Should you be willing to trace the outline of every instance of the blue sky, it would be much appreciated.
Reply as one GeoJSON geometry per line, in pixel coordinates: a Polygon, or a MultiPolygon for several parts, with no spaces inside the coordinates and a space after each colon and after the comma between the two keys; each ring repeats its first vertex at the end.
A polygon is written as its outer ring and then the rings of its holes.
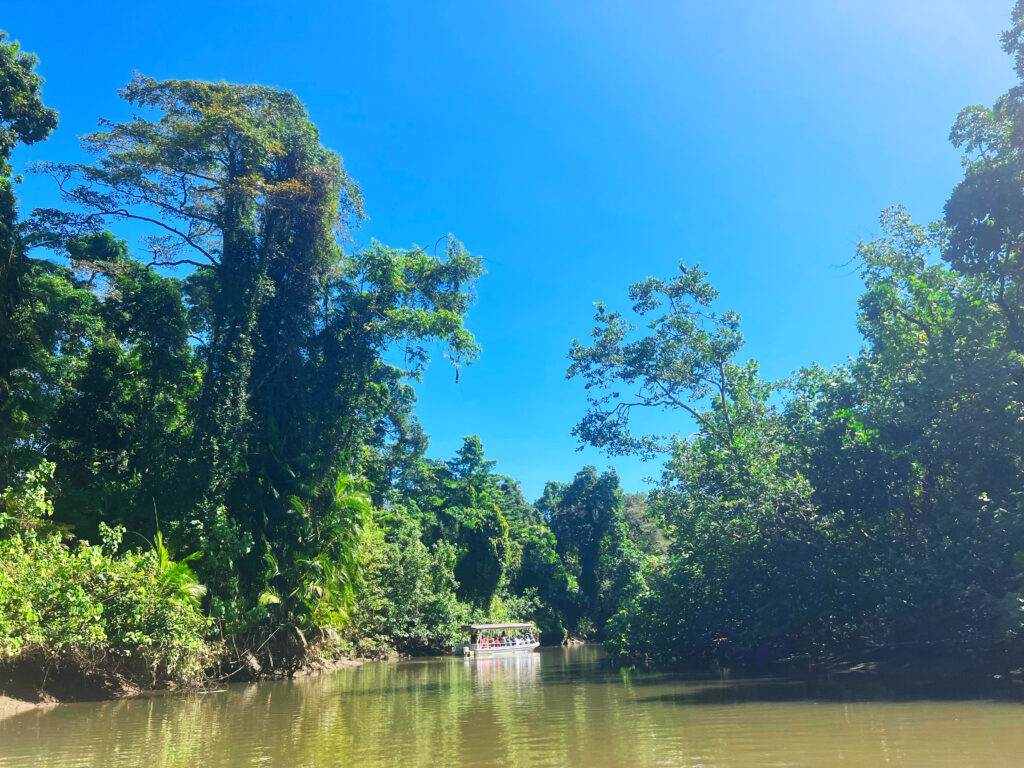
{"type": "MultiPolygon", "coordinates": [[[[585,408],[582,388],[564,378],[569,341],[588,334],[594,300],[625,308],[625,286],[649,275],[670,276],[680,258],[707,269],[726,306],[742,314],[749,356],[760,359],[764,375],[779,378],[808,363],[836,364],[860,348],[854,320],[860,280],[847,264],[858,241],[876,236],[879,210],[900,202],[920,221],[936,218],[959,173],[959,157],[945,138],[957,110],[968,103],[989,103],[1014,82],[1009,58],[999,49],[998,34],[1008,23],[1010,0],[865,0],[742,2],[310,2],[85,3],[58,0],[5,7],[2,25],[41,59],[45,101],[61,112],[61,129],[45,144],[19,151],[15,161],[80,159],[75,137],[94,129],[98,117],[124,116],[115,91],[137,70],[150,76],[255,82],[295,90],[364,192],[369,219],[355,236],[358,243],[376,238],[392,246],[428,245],[450,231],[484,259],[488,270],[468,322],[483,346],[483,356],[459,378],[438,359],[419,387],[419,415],[431,438],[431,456],[448,457],[467,434],[478,434],[499,470],[520,479],[528,498],[538,497],[547,479],[567,480],[585,463],[617,467],[627,490],[639,490],[658,465],[577,450],[569,431],[585,408]]],[[[19,190],[24,210],[55,202],[46,179],[28,178],[19,190]]],[[[682,417],[665,417],[665,432],[687,429],[682,417]]]]}

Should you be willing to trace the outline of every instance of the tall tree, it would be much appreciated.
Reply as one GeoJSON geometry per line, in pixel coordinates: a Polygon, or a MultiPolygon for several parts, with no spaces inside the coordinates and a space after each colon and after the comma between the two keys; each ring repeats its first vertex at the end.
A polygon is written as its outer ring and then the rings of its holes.
{"type": "Polygon", "coordinates": [[[569,484],[549,482],[537,506],[547,521],[555,537],[559,556],[578,581],[581,599],[580,615],[586,615],[599,626],[606,617],[599,615],[600,594],[599,571],[602,546],[605,537],[621,517],[623,495],[617,474],[612,470],[599,475],[593,466],[587,466],[578,472],[569,484]]]}
{"type": "Polygon", "coordinates": [[[403,499],[422,523],[426,541],[432,545],[440,541],[447,541],[456,545],[455,577],[458,582],[458,598],[486,610],[499,590],[507,584],[519,555],[510,538],[511,529],[507,515],[514,516],[526,506],[517,487],[510,486],[505,478],[492,472],[494,462],[487,460],[479,436],[468,436],[450,461],[424,461],[413,469],[415,479],[408,483],[409,488],[403,499]]]}
{"type": "Polygon", "coordinates": [[[19,231],[11,154],[19,144],[30,145],[45,139],[57,125],[57,112],[44,105],[41,95],[42,79],[35,71],[38,59],[25,51],[0,30],[0,488],[6,487],[17,473],[29,468],[38,458],[33,443],[34,434],[44,420],[47,409],[44,378],[37,374],[45,368],[54,346],[54,328],[40,328],[37,321],[44,310],[46,287],[37,285],[28,275],[30,269],[24,241],[19,231]]]}
{"type": "Polygon", "coordinates": [[[310,579],[338,509],[338,478],[360,472],[370,456],[384,450],[396,431],[405,430],[413,396],[405,380],[418,377],[428,360],[427,343],[440,339],[455,365],[473,358],[478,347],[462,323],[481,264],[450,237],[444,259],[418,249],[392,250],[378,244],[347,254],[342,247],[348,227],[362,211],[359,189],[345,173],[339,156],[322,146],[317,129],[294,94],[265,87],[191,81],[157,81],[137,75],[121,94],[142,113],[84,138],[94,164],[46,164],[42,168],[56,178],[73,211],[37,211],[37,226],[67,237],[93,233],[111,221],[135,220],[151,227],[146,242],[153,267],[192,269],[185,282],[189,334],[202,365],[200,392],[190,415],[191,446],[178,480],[183,492],[163,503],[181,538],[212,553],[199,566],[213,583],[216,592],[230,594],[229,584],[243,584],[250,601],[257,587],[278,596],[289,621],[303,622],[304,602],[289,603],[295,582],[310,579]],[[403,369],[384,362],[391,351],[404,355],[403,369]]]}
{"type": "Polygon", "coordinates": [[[608,634],[614,650],[668,658],[686,650],[694,658],[711,652],[714,644],[753,648],[772,635],[782,635],[820,610],[821,589],[814,578],[822,550],[821,535],[814,524],[814,507],[783,421],[769,400],[776,387],[759,379],[756,363],[737,362],[743,342],[737,314],[713,309],[717,294],[702,271],[682,266],[671,280],[649,278],[629,288],[635,316],[649,319],[642,331],[622,315],[599,305],[591,345],[572,344],[569,375],[584,378],[591,408],[575,430],[581,440],[614,453],[634,452],[646,457],[668,452],[661,487],[650,500],[670,534],[669,561],[657,591],[616,619],[608,634]],[[671,434],[636,433],[629,422],[636,408],[661,411],[671,434]]]}

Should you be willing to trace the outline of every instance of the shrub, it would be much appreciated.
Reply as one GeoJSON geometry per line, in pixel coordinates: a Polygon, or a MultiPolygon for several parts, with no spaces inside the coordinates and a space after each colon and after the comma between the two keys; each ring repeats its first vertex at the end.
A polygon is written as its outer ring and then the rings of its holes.
{"type": "Polygon", "coordinates": [[[403,516],[396,516],[381,526],[368,526],[363,551],[363,586],[357,598],[346,635],[354,643],[356,652],[364,656],[385,656],[393,652],[413,653],[446,648],[459,640],[459,626],[467,620],[466,608],[456,597],[457,583],[454,576],[455,552],[451,545],[442,541],[429,548],[421,541],[419,524],[403,516]]]}
{"type": "Polygon", "coordinates": [[[173,562],[158,535],[153,549],[118,552],[124,530],[100,525],[102,543],[96,546],[84,541],[65,543],[60,533],[38,524],[49,512],[49,501],[39,489],[49,473],[44,471],[20,486],[7,489],[4,499],[7,510],[27,511],[26,497],[32,500],[36,518],[10,514],[0,522],[0,663],[13,664],[23,657],[37,656],[48,662],[73,659],[87,675],[114,672],[140,684],[148,672],[151,685],[164,680],[179,685],[197,684],[213,655],[206,638],[211,629],[210,621],[198,610],[203,591],[185,561],[173,562]]]}

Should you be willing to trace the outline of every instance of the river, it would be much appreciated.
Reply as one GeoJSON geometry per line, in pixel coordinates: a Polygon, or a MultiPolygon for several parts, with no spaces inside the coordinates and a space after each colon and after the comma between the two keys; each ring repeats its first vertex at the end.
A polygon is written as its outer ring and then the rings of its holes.
{"type": "Polygon", "coordinates": [[[757,766],[860,767],[897,766],[1002,768],[1024,766],[1024,697],[1015,697],[1012,685],[972,691],[905,683],[896,688],[873,681],[845,681],[826,684],[777,679],[700,681],[665,673],[618,670],[607,663],[600,647],[587,646],[475,661],[447,658],[373,664],[301,680],[230,686],[220,693],[64,705],[48,711],[31,711],[0,722],[0,766],[143,766],[150,768],[185,766],[667,766],[751,768],[757,766]]]}

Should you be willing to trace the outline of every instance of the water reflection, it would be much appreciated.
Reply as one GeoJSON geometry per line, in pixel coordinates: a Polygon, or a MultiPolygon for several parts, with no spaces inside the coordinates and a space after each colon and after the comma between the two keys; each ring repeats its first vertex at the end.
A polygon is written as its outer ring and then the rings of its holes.
{"type": "Polygon", "coordinates": [[[1012,699],[1001,700],[996,689],[959,690],[910,685],[895,688],[847,680],[823,686],[788,680],[699,681],[672,675],[617,670],[602,662],[600,648],[586,647],[512,656],[465,660],[457,657],[371,665],[302,681],[236,686],[221,694],[65,706],[43,713],[32,712],[0,722],[0,766],[232,766],[517,765],[840,766],[1021,766],[1024,760],[1024,705],[1012,699]]]}
{"type": "Polygon", "coordinates": [[[479,686],[490,684],[507,685],[507,684],[520,685],[536,684],[541,662],[541,653],[533,652],[502,656],[483,656],[476,658],[466,658],[462,661],[467,672],[479,686]]]}

